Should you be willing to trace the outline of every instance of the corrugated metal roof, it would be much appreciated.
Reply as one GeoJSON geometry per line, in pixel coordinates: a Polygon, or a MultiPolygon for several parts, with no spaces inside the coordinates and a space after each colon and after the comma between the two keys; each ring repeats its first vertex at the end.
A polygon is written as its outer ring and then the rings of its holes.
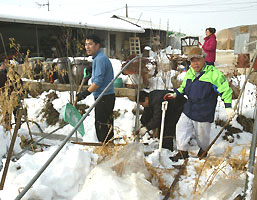
{"type": "Polygon", "coordinates": [[[4,14],[1,9],[0,17],[0,21],[21,23],[36,24],[47,25],[62,26],[93,29],[104,30],[123,32],[130,32],[143,33],[144,29],[128,22],[122,21],[118,19],[112,18],[104,18],[84,16],[81,15],[73,16],[66,15],[65,13],[50,13],[52,12],[44,13],[37,12],[19,13],[15,12],[15,15],[11,12],[5,12],[4,14]]]}

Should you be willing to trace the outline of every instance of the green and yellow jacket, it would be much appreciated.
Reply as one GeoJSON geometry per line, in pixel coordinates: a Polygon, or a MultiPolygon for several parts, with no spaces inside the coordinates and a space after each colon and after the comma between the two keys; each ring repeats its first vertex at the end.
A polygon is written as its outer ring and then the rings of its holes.
{"type": "Polygon", "coordinates": [[[217,100],[218,95],[220,95],[225,104],[225,108],[231,108],[232,100],[232,90],[229,85],[223,73],[211,65],[207,65],[203,67],[203,68],[199,76],[196,77],[196,73],[191,66],[187,72],[183,81],[180,87],[174,91],[179,95],[186,95],[188,98],[187,102],[184,105],[183,113],[191,119],[195,121],[202,122],[213,122],[214,120],[215,111],[217,100]]]}

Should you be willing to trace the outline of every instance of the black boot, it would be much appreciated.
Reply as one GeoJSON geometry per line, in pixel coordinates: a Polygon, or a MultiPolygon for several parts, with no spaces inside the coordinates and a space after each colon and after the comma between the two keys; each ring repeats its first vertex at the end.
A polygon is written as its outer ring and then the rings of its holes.
{"type": "MultiPolygon", "coordinates": [[[[199,152],[198,152],[197,156],[200,158],[205,151],[200,148],[199,152]]],[[[206,152],[204,156],[203,157],[203,158],[207,157],[208,153],[206,152]]]]}
{"type": "Polygon", "coordinates": [[[185,159],[189,157],[188,155],[188,151],[182,151],[178,150],[178,153],[174,156],[169,158],[174,162],[176,162],[180,159],[185,159]]]}

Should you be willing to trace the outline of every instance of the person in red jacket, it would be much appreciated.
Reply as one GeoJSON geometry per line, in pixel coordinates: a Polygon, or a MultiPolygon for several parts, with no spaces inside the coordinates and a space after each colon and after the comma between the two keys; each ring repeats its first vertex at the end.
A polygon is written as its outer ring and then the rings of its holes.
{"type": "Polygon", "coordinates": [[[207,66],[208,65],[214,65],[214,63],[216,59],[216,49],[217,43],[215,33],[216,33],[216,29],[214,28],[207,28],[205,32],[206,32],[206,37],[204,39],[204,45],[203,43],[202,48],[206,54],[206,58],[205,58],[207,66]]]}

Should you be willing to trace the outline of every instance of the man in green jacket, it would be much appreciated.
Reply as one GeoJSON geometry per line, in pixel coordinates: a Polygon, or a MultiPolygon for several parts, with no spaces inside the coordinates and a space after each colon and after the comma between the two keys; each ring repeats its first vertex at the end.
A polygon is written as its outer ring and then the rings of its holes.
{"type": "Polygon", "coordinates": [[[205,65],[205,59],[200,48],[196,47],[191,50],[189,54],[189,59],[191,64],[180,87],[175,89],[175,93],[168,93],[165,99],[172,99],[179,95],[187,95],[187,101],[184,105],[184,108],[176,127],[176,141],[178,153],[173,157],[171,157],[171,160],[176,162],[180,159],[184,159],[188,157],[188,143],[194,134],[195,135],[197,143],[200,148],[198,155],[200,157],[204,151],[208,148],[210,140],[210,132],[211,124],[214,120],[215,111],[218,94],[224,102],[228,118],[232,118],[235,114],[232,108],[232,91],[223,73],[218,70],[212,65],[205,65]]]}

